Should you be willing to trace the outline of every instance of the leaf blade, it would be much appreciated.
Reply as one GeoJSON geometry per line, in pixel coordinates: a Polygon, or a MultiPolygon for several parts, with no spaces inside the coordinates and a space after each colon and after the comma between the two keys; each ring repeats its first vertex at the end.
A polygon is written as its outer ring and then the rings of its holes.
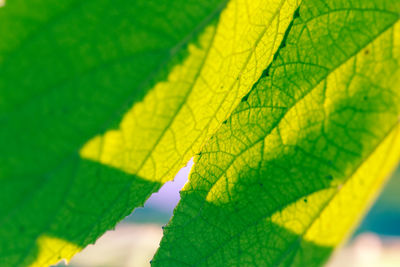
{"type": "Polygon", "coordinates": [[[3,126],[0,132],[0,145],[2,153],[0,160],[1,203],[0,260],[2,265],[13,266],[42,265],[54,263],[63,258],[69,258],[84,246],[95,241],[100,235],[130,213],[134,207],[141,206],[151,193],[160,188],[160,183],[146,180],[79,157],[79,148],[93,136],[115,125],[131,103],[139,100],[154,82],[164,78],[172,66],[180,62],[187,54],[187,43],[193,43],[202,29],[215,20],[224,6],[225,1],[210,1],[201,5],[196,1],[174,1],[165,6],[143,1],[128,2],[124,1],[48,1],[11,1],[0,9],[0,32],[3,41],[0,45],[0,120],[3,126]],[[180,15],[182,10],[187,10],[188,17],[180,15]],[[147,16],[158,18],[150,22],[147,16]]]}
{"type": "Polygon", "coordinates": [[[0,146],[7,156],[0,159],[2,185],[1,228],[0,259],[4,264],[39,265],[53,263],[62,258],[69,258],[78,250],[96,240],[98,236],[140,205],[166,181],[172,179],[174,174],[202,145],[209,136],[229,114],[258,77],[272,56],[290,20],[289,14],[297,7],[297,1],[272,1],[267,8],[262,1],[232,1],[223,18],[216,20],[226,1],[208,1],[200,5],[197,1],[175,1],[166,6],[144,1],[76,1],[67,2],[47,1],[13,1],[0,10],[0,33],[11,42],[1,43],[0,118],[8,130],[0,132],[2,142],[0,146]],[[188,128],[186,117],[194,113],[197,121],[188,128]],[[7,240],[16,239],[22,231],[24,240],[12,246],[7,240]],[[213,48],[213,56],[207,56],[208,47],[213,48]],[[206,67],[201,65],[204,60],[212,61],[206,67]],[[212,40],[217,29],[219,41],[212,40]],[[218,76],[212,68],[221,68],[218,76]],[[179,148],[174,140],[183,140],[179,148]],[[196,79],[200,70],[204,78],[196,79]],[[204,98],[199,107],[196,100],[204,98]],[[147,95],[139,102],[146,91],[147,95]]]}
{"type": "MultiPolygon", "coordinates": [[[[207,145],[195,162],[194,168],[172,220],[166,229],[163,240],[154,260],[155,265],[192,264],[212,266],[245,266],[249,265],[284,266],[320,266],[357,218],[352,209],[348,209],[349,220],[338,229],[333,227],[326,234],[336,233],[326,245],[316,233],[322,234],[320,228],[314,226],[311,234],[304,229],[306,222],[318,217],[318,211],[335,191],[340,191],[342,184],[364,160],[366,155],[383,141],[387,135],[391,135],[395,143],[384,146],[392,148],[388,164],[376,180],[372,177],[356,180],[353,184],[365,182],[364,194],[356,205],[365,208],[371,184],[379,185],[399,160],[397,130],[399,121],[400,106],[398,82],[399,62],[398,41],[393,42],[399,34],[399,5],[390,1],[366,1],[349,4],[332,1],[304,1],[300,7],[300,14],[289,34],[286,44],[261,80],[207,145]],[[306,240],[301,237],[302,231],[306,231],[306,240]],[[363,25],[372,25],[367,31],[363,25]],[[192,255],[182,259],[182,255],[192,255]],[[334,15],[342,13],[347,16],[334,15]]],[[[336,222],[331,207],[322,221],[336,222]]]]}

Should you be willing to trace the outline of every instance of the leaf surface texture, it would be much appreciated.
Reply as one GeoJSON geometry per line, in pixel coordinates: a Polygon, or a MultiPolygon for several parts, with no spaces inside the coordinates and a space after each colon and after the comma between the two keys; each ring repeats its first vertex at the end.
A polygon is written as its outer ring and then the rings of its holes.
{"type": "Polygon", "coordinates": [[[230,114],[272,60],[298,4],[295,0],[273,0],[266,6],[264,1],[221,0],[203,1],[150,1],[94,0],[76,1],[34,0],[30,1],[14,0],[0,8],[0,117],[1,124],[0,139],[0,266],[41,266],[54,263],[63,258],[67,259],[97,238],[140,205],[166,181],[171,180],[175,174],[200,148],[230,114]]]}
{"type": "Polygon", "coordinates": [[[188,183],[181,194],[181,201],[174,213],[173,219],[164,230],[164,237],[153,261],[153,266],[321,266],[333,250],[347,235],[381,187],[387,177],[400,160],[400,5],[398,1],[365,0],[361,1],[307,1],[302,2],[298,13],[271,66],[265,70],[264,75],[198,155],[188,183]]]}

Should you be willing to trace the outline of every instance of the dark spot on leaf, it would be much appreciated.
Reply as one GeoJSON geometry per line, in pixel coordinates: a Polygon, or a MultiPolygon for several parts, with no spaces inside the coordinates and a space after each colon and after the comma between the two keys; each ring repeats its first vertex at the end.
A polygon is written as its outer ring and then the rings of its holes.
{"type": "Polygon", "coordinates": [[[301,8],[297,8],[294,13],[293,18],[297,18],[301,16],[300,15],[299,9],[301,8]]]}
{"type": "Polygon", "coordinates": [[[307,198],[304,198],[304,202],[307,203],[308,202],[307,198]]]}
{"type": "Polygon", "coordinates": [[[225,120],[224,119],[223,124],[226,124],[227,122],[227,120],[225,120]]]}
{"type": "Polygon", "coordinates": [[[286,39],[282,41],[279,47],[280,49],[286,47],[286,39]]]}
{"type": "Polygon", "coordinates": [[[269,66],[263,71],[262,76],[264,77],[268,77],[269,76],[269,72],[270,66],[269,66]]]}
{"type": "Polygon", "coordinates": [[[326,178],[330,180],[334,180],[333,179],[332,175],[327,175],[326,178]]]}
{"type": "Polygon", "coordinates": [[[365,49],[364,52],[365,55],[368,55],[369,53],[369,49],[365,49]]]}
{"type": "Polygon", "coordinates": [[[262,183],[259,184],[262,188],[263,184],[262,183]]]}
{"type": "Polygon", "coordinates": [[[249,93],[245,95],[241,100],[241,102],[246,102],[248,100],[249,94],[249,93]]]}
{"type": "Polygon", "coordinates": [[[368,96],[365,96],[363,97],[364,101],[368,100],[368,96]]]}

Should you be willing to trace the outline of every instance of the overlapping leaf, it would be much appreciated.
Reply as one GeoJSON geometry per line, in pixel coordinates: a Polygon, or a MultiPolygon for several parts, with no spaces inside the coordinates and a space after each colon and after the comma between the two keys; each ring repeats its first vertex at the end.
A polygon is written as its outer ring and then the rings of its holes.
{"type": "Polygon", "coordinates": [[[93,1],[13,0],[0,9],[0,119],[2,126],[0,137],[0,265],[11,266],[46,265],[63,258],[69,258],[87,244],[94,242],[99,236],[138,206],[165,181],[172,179],[175,173],[203,144],[228,116],[271,61],[298,4],[296,0],[253,1],[232,0],[220,17],[226,1],[183,1],[177,0],[165,2],[108,0],[93,1]]]}
{"type": "Polygon", "coordinates": [[[182,192],[182,200],[175,211],[173,219],[165,229],[163,241],[153,261],[154,266],[321,266],[334,247],[347,235],[400,158],[400,5],[399,1],[383,0],[341,1],[305,0],[301,5],[299,13],[275,60],[255,86],[195,160],[195,165],[187,185],[182,192]]]}

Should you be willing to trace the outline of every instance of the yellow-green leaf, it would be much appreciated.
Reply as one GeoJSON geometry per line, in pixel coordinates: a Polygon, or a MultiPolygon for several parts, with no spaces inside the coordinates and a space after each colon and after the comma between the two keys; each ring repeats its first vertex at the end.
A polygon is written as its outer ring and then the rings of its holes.
{"type": "Polygon", "coordinates": [[[167,2],[108,0],[61,1],[49,0],[12,0],[0,9],[0,120],[2,124],[0,137],[0,265],[43,266],[71,256],[97,238],[143,202],[166,181],[172,179],[176,171],[191,158],[229,115],[272,60],[298,5],[298,0],[249,1],[231,0],[220,16],[226,4],[224,0],[202,1],[188,1],[176,0],[167,2]]]}
{"type": "Polygon", "coordinates": [[[12,0],[0,9],[0,125],[0,266],[45,266],[64,258],[69,258],[87,244],[92,243],[102,234],[131,212],[133,208],[143,204],[146,198],[161,186],[159,181],[152,181],[81,157],[79,151],[92,137],[116,127],[133,103],[140,101],[149,89],[168,77],[169,72],[189,56],[188,46],[195,46],[199,34],[216,23],[226,1],[216,0],[204,2],[175,0],[167,2],[107,0],[62,1],[54,0],[12,0]]]}
{"type": "Polygon", "coordinates": [[[321,266],[333,249],[343,240],[379,191],[387,176],[400,161],[400,2],[388,0],[339,1],[335,0],[304,0],[300,7],[299,16],[295,20],[274,61],[248,95],[195,159],[195,165],[172,220],[165,229],[161,246],[153,261],[156,266],[321,266]]]}

